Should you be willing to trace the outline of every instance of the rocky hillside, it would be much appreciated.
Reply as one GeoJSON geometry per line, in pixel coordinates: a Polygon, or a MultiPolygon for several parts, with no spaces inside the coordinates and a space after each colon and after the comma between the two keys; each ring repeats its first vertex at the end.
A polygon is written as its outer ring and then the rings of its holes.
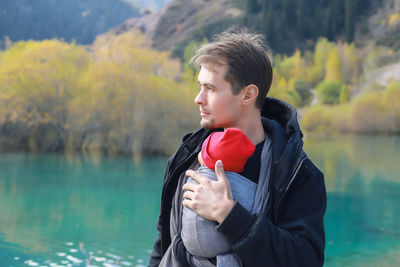
{"type": "Polygon", "coordinates": [[[136,18],[130,19],[115,29],[116,33],[121,33],[137,27],[152,40],[155,48],[161,50],[172,50],[174,55],[181,55],[185,46],[191,41],[200,41],[204,38],[224,30],[230,26],[241,22],[243,17],[243,10],[239,9],[238,5],[229,0],[216,0],[212,1],[206,0],[176,0],[167,5],[157,13],[145,15],[141,18],[136,18]]]}
{"type": "Polygon", "coordinates": [[[394,50],[398,50],[400,47],[400,0],[382,0],[383,4],[381,7],[375,10],[372,10],[371,14],[366,20],[358,22],[356,36],[355,41],[359,46],[374,45],[380,45],[388,47],[392,47],[394,50]]]}
{"type": "Polygon", "coordinates": [[[364,89],[370,87],[383,86],[387,86],[393,81],[399,79],[400,67],[400,0],[385,0],[383,6],[375,11],[375,12],[362,23],[358,23],[358,25],[355,40],[356,45],[364,49],[372,62],[374,61],[371,67],[367,64],[365,65],[363,70],[365,75],[364,82],[360,88],[364,89]],[[367,53],[370,51],[375,51],[371,53],[367,53]]]}
{"type": "Polygon", "coordinates": [[[357,46],[376,45],[389,46],[396,50],[400,48],[400,0],[353,1],[354,5],[350,6],[351,10],[346,12],[348,1],[340,0],[334,1],[341,4],[327,3],[323,1],[305,0],[267,1],[207,0],[174,0],[157,13],[147,15],[141,18],[128,20],[114,30],[119,33],[127,31],[133,28],[138,28],[152,40],[154,47],[160,50],[172,50],[175,56],[181,56],[184,48],[190,41],[201,41],[233,25],[246,25],[255,30],[262,33],[271,31],[266,40],[271,40],[270,45],[275,52],[291,54],[294,49],[312,49],[315,42],[320,36],[326,36],[332,41],[345,41],[350,38],[357,46]],[[290,19],[290,10],[308,12],[312,9],[317,2],[323,15],[313,12],[308,18],[305,14],[298,16],[296,20],[290,19]],[[263,22],[263,13],[270,16],[270,20],[281,23],[273,26],[263,22]],[[301,31],[296,31],[298,27],[310,30],[301,35],[301,31]],[[334,28],[328,26],[333,23],[333,17],[338,17],[334,28]],[[250,6],[250,2],[259,4],[255,8],[250,6]],[[350,11],[354,13],[353,17],[347,15],[350,11]],[[339,12],[340,16],[336,16],[334,12],[339,12]],[[273,40],[273,36],[281,37],[273,40]],[[288,11],[283,13],[285,7],[288,11]],[[320,24],[315,22],[321,20],[320,24]],[[319,34],[314,34],[317,30],[319,34]],[[281,52],[280,47],[284,47],[281,52]]]}

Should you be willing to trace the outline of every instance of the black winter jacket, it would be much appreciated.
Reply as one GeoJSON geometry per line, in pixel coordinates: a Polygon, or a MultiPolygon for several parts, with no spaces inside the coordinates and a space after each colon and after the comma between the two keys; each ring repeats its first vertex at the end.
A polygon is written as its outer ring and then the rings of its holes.
{"type": "MultiPolygon", "coordinates": [[[[297,120],[296,110],[284,102],[273,98],[266,98],[261,114],[263,126],[266,133],[272,140],[272,169],[269,187],[269,195],[266,215],[258,214],[252,215],[237,203],[224,221],[217,227],[232,243],[233,249],[246,267],[261,266],[322,266],[324,262],[325,235],[323,218],[326,210],[326,193],[323,174],[307,157],[302,148],[302,135],[297,120]]],[[[209,130],[199,129],[195,132],[184,136],[177,150],[168,161],[162,193],[160,213],[157,227],[159,235],[154,245],[149,266],[157,266],[171,242],[170,229],[170,224],[181,223],[176,221],[175,216],[171,219],[172,204],[175,192],[181,191],[182,181],[179,181],[181,175],[192,164],[201,148],[201,144],[211,132],[219,129],[209,130]]],[[[181,203],[175,203],[174,209],[178,208],[181,203]]]]}

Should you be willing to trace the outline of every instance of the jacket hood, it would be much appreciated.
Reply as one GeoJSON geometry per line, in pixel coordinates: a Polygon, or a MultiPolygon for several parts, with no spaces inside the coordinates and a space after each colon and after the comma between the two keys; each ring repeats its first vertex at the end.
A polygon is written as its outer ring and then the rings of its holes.
{"type": "Polygon", "coordinates": [[[274,158],[276,159],[280,157],[284,151],[285,146],[289,139],[290,138],[297,142],[302,147],[303,144],[302,139],[303,136],[298,123],[297,117],[297,113],[296,109],[287,103],[278,99],[267,97],[263,105],[261,112],[262,120],[265,131],[270,134],[273,139],[273,146],[274,158]]]}
{"type": "MultiPolygon", "coordinates": [[[[267,97],[264,102],[261,112],[261,116],[270,119],[277,121],[281,126],[285,128],[287,134],[290,135],[294,133],[301,133],[299,125],[297,119],[297,113],[296,109],[287,103],[278,99],[267,97]]],[[[300,139],[303,136],[301,135],[300,139]]]]}
{"type": "Polygon", "coordinates": [[[265,131],[272,140],[272,153],[274,178],[273,185],[278,192],[283,192],[287,187],[291,177],[292,177],[300,163],[306,156],[302,148],[303,147],[302,134],[297,118],[297,111],[290,105],[285,102],[278,99],[267,97],[263,105],[261,112],[263,126],[265,131]]]}

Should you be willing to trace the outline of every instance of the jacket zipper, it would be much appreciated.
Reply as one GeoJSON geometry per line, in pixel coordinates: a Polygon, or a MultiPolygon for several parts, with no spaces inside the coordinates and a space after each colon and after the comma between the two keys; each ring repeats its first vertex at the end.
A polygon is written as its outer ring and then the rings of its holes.
{"type": "Polygon", "coordinates": [[[277,206],[275,213],[275,219],[277,219],[278,210],[282,200],[287,192],[290,186],[294,180],[297,175],[298,172],[304,162],[307,158],[307,156],[305,156],[299,163],[293,175],[285,189],[285,190],[279,200],[277,206]]]}

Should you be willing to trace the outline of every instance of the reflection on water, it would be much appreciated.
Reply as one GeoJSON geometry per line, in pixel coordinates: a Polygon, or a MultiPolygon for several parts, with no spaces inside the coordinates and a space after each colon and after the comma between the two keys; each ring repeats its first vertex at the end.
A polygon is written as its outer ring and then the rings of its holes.
{"type": "MultiPolygon", "coordinates": [[[[14,256],[13,261],[3,262],[8,265],[1,265],[5,266],[58,266],[56,267],[65,266],[84,266],[88,267],[101,266],[109,267],[128,266],[146,266],[144,260],[139,258],[135,259],[135,256],[127,256],[126,259],[114,253],[100,250],[94,251],[88,251],[82,242],[77,246],[72,242],[66,242],[63,248],[59,248],[61,252],[48,253],[41,255],[24,255],[14,256]]],[[[113,252],[113,249],[109,250],[113,252]]]]}
{"type": "Polygon", "coordinates": [[[400,147],[400,137],[392,136],[341,136],[328,140],[305,140],[305,149],[316,164],[324,171],[328,194],[328,207],[325,219],[326,229],[326,266],[391,266],[400,264],[400,179],[399,175],[400,171],[399,157],[400,147]]]}
{"type": "MultiPolygon", "coordinates": [[[[0,154],[0,266],[146,266],[156,234],[155,227],[158,215],[163,173],[166,165],[166,158],[144,158],[140,164],[135,164],[130,158],[122,157],[109,158],[80,155],[0,154]]],[[[400,148],[400,137],[344,136],[327,140],[305,140],[305,150],[313,160],[325,173],[328,195],[328,207],[325,219],[326,227],[326,266],[400,266],[400,203],[400,165],[398,159],[400,148]]]]}
{"type": "Polygon", "coordinates": [[[148,258],[152,244],[155,238],[155,225],[158,214],[162,179],[166,163],[166,158],[148,158],[139,165],[135,165],[130,158],[121,157],[96,159],[94,163],[90,158],[79,156],[69,159],[63,155],[0,154],[0,233],[0,266],[54,266],[71,264],[75,266],[137,266],[144,265],[148,258]]]}
{"type": "Polygon", "coordinates": [[[398,159],[400,155],[400,136],[350,136],[340,136],[327,140],[319,140],[305,139],[305,150],[316,164],[325,171],[327,189],[332,192],[343,192],[346,190],[354,190],[351,185],[346,186],[355,177],[359,177],[367,186],[372,180],[381,179],[396,183],[400,182],[399,176],[400,166],[398,159]]]}

